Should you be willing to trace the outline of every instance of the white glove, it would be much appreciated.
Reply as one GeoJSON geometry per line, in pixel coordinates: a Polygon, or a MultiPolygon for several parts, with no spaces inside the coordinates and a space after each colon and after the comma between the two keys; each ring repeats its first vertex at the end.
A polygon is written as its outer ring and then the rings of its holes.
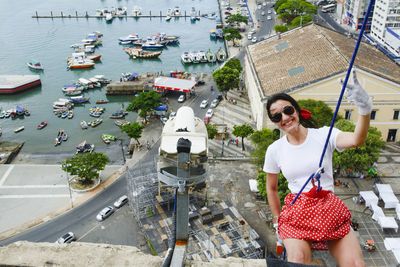
{"type": "MultiPolygon", "coordinates": [[[[349,102],[353,102],[359,109],[359,114],[362,115],[366,115],[371,113],[372,109],[372,100],[365,90],[362,88],[357,78],[355,69],[354,71],[353,69],[351,79],[352,77],[352,83],[348,82],[345,91],[347,99],[349,102]]],[[[340,81],[342,85],[342,87],[344,82],[342,78],[340,81]]]]}

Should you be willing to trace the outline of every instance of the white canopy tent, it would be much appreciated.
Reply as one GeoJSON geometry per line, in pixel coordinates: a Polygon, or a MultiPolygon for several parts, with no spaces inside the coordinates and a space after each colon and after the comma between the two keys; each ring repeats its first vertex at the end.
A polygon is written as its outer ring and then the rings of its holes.
{"type": "Polygon", "coordinates": [[[365,203],[366,207],[371,208],[371,205],[374,204],[377,206],[379,199],[373,191],[360,191],[360,197],[365,200],[365,203]]]}
{"type": "Polygon", "coordinates": [[[386,192],[382,194],[381,195],[381,199],[383,200],[384,204],[384,208],[387,209],[396,208],[396,206],[399,202],[398,198],[395,196],[393,192],[386,192]]]}
{"type": "Polygon", "coordinates": [[[397,234],[398,230],[398,226],[396,222],[394,217],[379,217],[378,220],[379,225],[381,226],[382,230],[386,228],[393,229],[394,229],[397,234]]]}
{"type": "Polygon", "coordinates": [[[153,87],[160,89],[176,91],[185,92],[190,92],[195,89],[194,88],[196,84],[196,81],[192,80],[174,78],[166,77],[156,77],[154,81],[153,87]]]}

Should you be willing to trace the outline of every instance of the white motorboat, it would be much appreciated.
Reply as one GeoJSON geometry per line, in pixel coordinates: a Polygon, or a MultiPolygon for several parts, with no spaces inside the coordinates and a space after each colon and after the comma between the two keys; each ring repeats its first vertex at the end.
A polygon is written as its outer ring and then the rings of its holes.
{"type": "Polygon", "coordinates": [[[107,23],[108,22],[112,22],[113,18],[112,14],[110,13],[106,13],[105,18],[107,23]]]}
{"type": "Polygon", "coordinates": [[[191,51],[189,54],[190,58],[192,63],[198,63],[200,62],[198,52],[196,51],[191,51]]]}
{"type": "Polygon", "coordinates": [[[142,8],[138,6],[134,6],[132,11],[132,15],[134,16],[138,16],[141,15],[142,9],[142,8]]]}
{"type": "Polygon", "coordinates": [[[169,15],[167,15],[165,19],[166,21],[170,21],[172,17],[169,15]]]}
{"type": "Polygon", "coordinates": [[[173,13],[175,16],[179,16],[180,14],[180,10],[179,6],[176,6],[173,11],[173,13]]]}
{"type": "Polygon", "coordinates": [[[119,17],[122,17],[127,15],[127,7],[117,7],[116,11],[116,15],[119,17]]]}
{"type": "Polygon", "coordinates": [[[198,53],[198,55],[199,61],[203,63],[208,62],[205,51],[204,50],[200,50],[198,53]]]}
{"type": "Polygon", "coordinates": [[[83,119],[80,123],[81,128],[83,129],[87,129],[88,127],[88,125],[86,121],[84,120],[83,119]]]}
{"type": "Polygon", "coordinates": [[[40,62],[32,59],[27,62],[27,66],[32,69],[39,70],[43,70],[43,67],[40,62]]]}
{"type": "Polygon", "coordinates": [[[191,63],[192,61],[190,56],[188,52],[184,52],[181,56],[181,59],[183,63],[191,63]]]}

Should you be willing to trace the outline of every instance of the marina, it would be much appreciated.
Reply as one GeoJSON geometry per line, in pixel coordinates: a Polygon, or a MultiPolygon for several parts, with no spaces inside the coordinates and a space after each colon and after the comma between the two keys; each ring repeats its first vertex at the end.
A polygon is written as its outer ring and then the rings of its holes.
{"type": "MultiPolygon", "coordinates": [[[[18,5],[11,1],[6,1],[0,14],[12,27],[0,27],[0,33],[8,41],[3,44],[3,49],[8,52],[2,55],[0,70],[0,75],[36,75],[40,77],[41,85],[15,94],[3,94],[0,99],[0,106],[3,111],[14,109],[17,105],[28,109],[31,115],[14,119],[0,119],[0,127],[2,131],[1,141],[25,142],[20,154],[57,154],[74,153],[77,145],[84,140],[95,145],[95,152],[121,151],[121,144],[125,144],[128,138],[115,124],[115,120],[108,117],[119,110],[125,110],[136,94],[146,86],[151,89],[152,85],[147,82],[149,74],[154,77],[161,73],[168,74],[172,71],[186,73],[199,77],[201,73],[210,74],[222,63],[183,64],[181,58],[182,52],[194,50],[216,51],[220,48],[226,49],[223,40],[210,39],[209,32],[216,27],[216,20],[204,19],[190,24],[190,17],[176,17],[172,13],[170,22],[163,18],[131,18],[134,4],[125,3],[128,8],[126,17],[115,17],[111,23],[105,23],[105,18],[81,19],[70,18],[58,19],[43,19],[31,18],[37,9],[42,14],[75,14],[76,5],[81,10],[86,10],[93,15],[96,9],[103,9],[108,6],[117,6],[119,2],[109,1],[100,2],[93,0],[83,2],[75,0],[55,4],[51,1],[45,0],[32,6],[28,0],[23,0],[18,5]],[[125,46],[119,44],[118,39],[134,33],[144,39],[159,32],[171,36],[179,36],[179,44],[167,46],[157,58],[132,58],[121,49],[125,46]],[[66,58],[81,52],[74,49],[86,48],[81,40],[88,40],[96,33],[102,33],[101,42],[90,55],[102,55],[92,68],[67,68],[66,58]],[[53,103],[58,102],[61,111],[66,104],[58,99],[68,99],[79,96],[88,98],[89,102],[75,104],[72,113],[64,114],[64,119],[53,114],[53,103]],[[103,106],[107,108],[99,118],[104,120],[98,126],[82,130],[80,123],[93,121],[96,117],[90,116],[89,109],[99,100],[103,100],[103,106]],[[60,128],[68,132],[68,142],[55,147],[52,141],[60,128]],[[120,82],[121,73],[137,73],[143,76],[143,80],[120,82]],[[42,64],[45,68],[39,71],[28,68],[26,64],[30,59],[34,59],[42,64]],[[100,137],[104,132],[116,137],[118,141],[106,145],[100,137]],[[81,78],[93,83],[93,88],[87,88],[77,81],[85,81],[81,78]],[[47,126],[38,132],[37,127],[42,121],[47,121],[47,126]],[[96,80],[106,79],[109,84],[105,83],[96,88],[96,80]],[[24,124],[25,130],[15,134],[13,130],[24,124]],[[31,7],[23,9],[17,8],[20,4],[31,7]],[[17,10],[12,16],[5,10],[17,10]],[[17,41],[16,36],[25,36],[17,41]],[[72,44],[80,44],[76,47],[71,47],[72,44]]],[[[182,0],[166,3],[157,3],[157,9],[162,10],[162,15],[175,6],[180,6],[181,16],[190,11],[194,7],[203,14],[218,13],[218,2],[209,0],[186,2],[182,0]]],[[[151,9],[153,15],[160,15],[154,11],[154,1],[140,3],[141,15],[147,15],[151,9]]],[[[138,119],[136,112],[130,112],[125,116],[124,121],[134,122],[138,119]]],[[[120,154],[119,159],[112,157],[112,161],[122,163],[120,154]]],[[[125,122],[116,122],[119,126],[125,122]]]]}

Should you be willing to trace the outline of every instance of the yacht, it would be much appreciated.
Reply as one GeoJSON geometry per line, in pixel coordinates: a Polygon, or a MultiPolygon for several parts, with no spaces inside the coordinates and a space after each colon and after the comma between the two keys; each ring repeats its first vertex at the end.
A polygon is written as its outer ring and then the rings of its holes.
{"type": "Polygon", "coordinates": [[[132,15],[134,16],[138,16],[142,14],[142,8],[138,6],[134,6],[132,11],[132,15]]]}
{"type": "Polygon", "coordinates": [[[190,58],[189,52],[185,52],[181,55],[181,59],[183,63],[190,63],[192,62],[191,57],[190,58]]]}

